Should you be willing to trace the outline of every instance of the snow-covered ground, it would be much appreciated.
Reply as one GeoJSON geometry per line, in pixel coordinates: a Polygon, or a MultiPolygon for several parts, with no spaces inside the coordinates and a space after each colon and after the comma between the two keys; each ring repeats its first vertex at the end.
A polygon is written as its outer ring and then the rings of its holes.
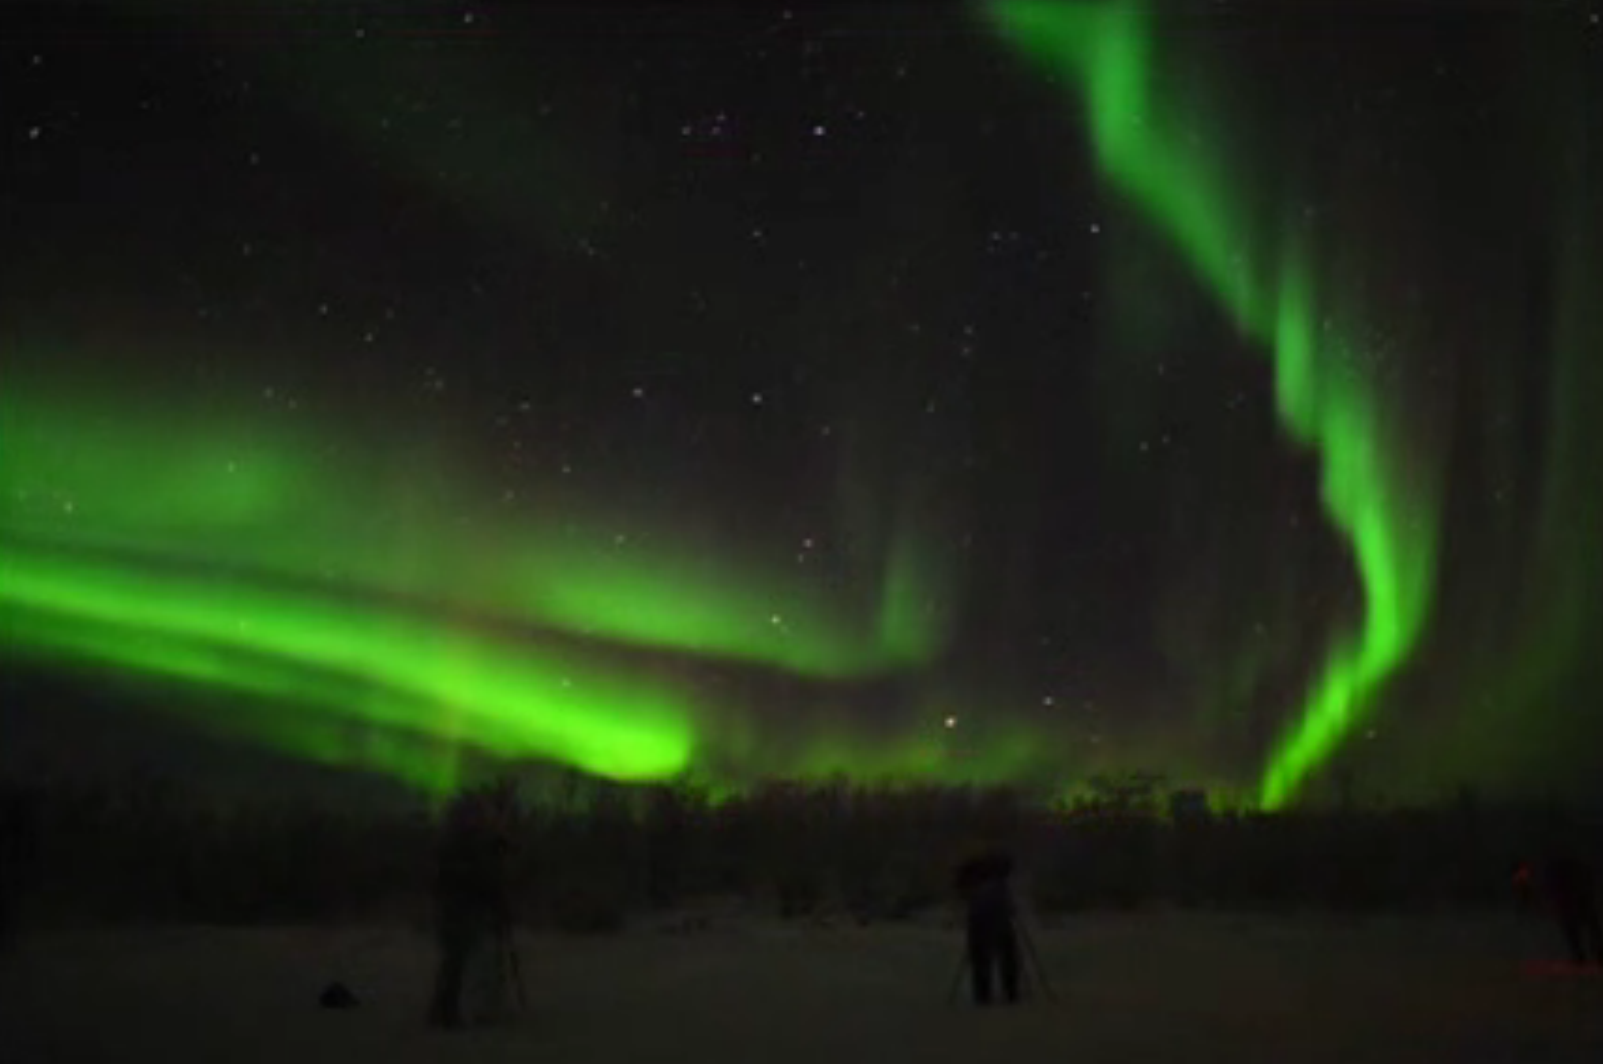
{"type": "Polygon", "coordinates": [[[454,1034],[430,1031],[420,1021],[432,960],[428,939],[408,929],[110,930],[37,933],[0,964],[0,1062],[164,1062],[543,1062],[625,1061],[750,1062],[1038,1061],[1423,1062],[1603,1061],[1603,977],[1545,974],[1532,963],[1555,952],[1550,928],[1512,920],[1273,918],[1161,914],[1085,917],[1035,929],[1033,936],[1057,997],[983,1012],[945,997],[961,948],[955,932],[937,925],[826,928],[728,916],[690,934],[643,928],[603,938],[520,938],[530,1008],[503,1026],[454,1034]],[[349,983],[363,1003],[350,1012],[323,1012],[314,1003],[321,986],[335,977],[349,983]]]}

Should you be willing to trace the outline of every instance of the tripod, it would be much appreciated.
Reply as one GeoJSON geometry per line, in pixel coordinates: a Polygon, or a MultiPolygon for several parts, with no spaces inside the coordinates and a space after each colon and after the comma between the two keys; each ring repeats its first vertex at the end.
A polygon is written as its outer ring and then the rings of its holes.
{"type": "MultiPolygon", "coordinates": [[[[1026,996],[1031,986],[1037,986],[1047,1000],[1056,1001],[1057,997],[1048,977],[1028,928],[1016,914],[1009,917],[1009,928],[1019,944],[1021,985],[1021,996],[1026,996]]],[[[965,972],[970,969],[971,949],[969,939],[965,934],[964,946],[948,986],[946,1001],[950,1006],[955,1000],[965,972]]]]}

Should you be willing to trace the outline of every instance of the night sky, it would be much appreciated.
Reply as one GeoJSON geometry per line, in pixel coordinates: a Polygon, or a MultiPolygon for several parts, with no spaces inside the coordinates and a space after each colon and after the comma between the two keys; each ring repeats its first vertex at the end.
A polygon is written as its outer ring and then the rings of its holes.
{"type": "Polygon", "coordinates": [[[240,747],[440,790],[465,758],[547,759],[615,779],[820,777],[1075,783],[1096,772],[1150,770],[1275,806],[1328,788],[1338,766],[1374,793],[1427,797],[1463,785],[1528,796],[1593,787],[1603,763],[1603,3],[1047,3],[794,6],[438,3],[150,3],[6,5],[0,37],[0,632],[9,740],[43,730],[70,705],[172,721],[240,747]]]}

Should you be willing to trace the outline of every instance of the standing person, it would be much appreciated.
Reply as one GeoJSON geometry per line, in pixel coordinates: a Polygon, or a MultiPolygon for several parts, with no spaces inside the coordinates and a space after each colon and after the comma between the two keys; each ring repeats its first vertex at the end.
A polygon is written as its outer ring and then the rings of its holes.
{"type": "Polygon", "coordinates": [[[1020,956],[1015,906],[1010,883],[1013,867],[1013,858],[1000,848],[989,848],[961,863],[956,874],[956,887],[966,906],[966,945],[973,998],[977,1006],[991,1004],[993,993],[993,976],[999,975],[1004,998],[1010,1004],[1018,1002],[1020,987],[1020,956]]]}
{"type": "Polygon", "coordinates": [[[510,907],[506,888],[507,824],[511,804],[509,791],[503,787],[472,789],[459,794],[447,808],[439,845],[434,898],[438,960],[429,1019],[433,1025],[452,1030],[463,1025],[463,991],[470,965],[497,964],[496,950],[501,936],[510,933],[510,907]]]}

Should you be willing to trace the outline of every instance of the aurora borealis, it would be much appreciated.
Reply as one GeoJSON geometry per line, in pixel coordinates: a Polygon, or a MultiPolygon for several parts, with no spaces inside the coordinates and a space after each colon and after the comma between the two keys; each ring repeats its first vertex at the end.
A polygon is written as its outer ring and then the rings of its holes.
{"type": "Polygon", "coordinates": [[[40,674],[89,690],[135,684],[129,714],[161,706],[239,746],[444,789],[462,756],[553,761],[619,780],[829,775],[1072,785],[1095,772],[1151,770],[1284,806],[1341,765],[1378,793],[1427,795],[1465,784],[1525,794],[1592,786],[1603,722],[1588,700],[1603,677],[1602,453],[1603,26],[1584,3],[1550,8],[1009,1],[882,10],[620,8],[607,19],[507,5],[404,3],[313,11],[150,4],[26,7],[3,47],[8,285],[0,296],[0,595],[8,729],[47,726],[40,674]]]}
{"type": "Polygon", "coordinates": [[[1387,424],[1401,412],[1381,410],[1375,382],[1341,368],[1355,359],[1352,323],[1321,311],[1307,249],[1295,230],[1275,240],[1276,219],[1261,220],[1232,202],[1230,174],[1213,163],[1219,158],[1186,137],[1187,126],[1164,112],[1164,101],[1175,97],[1158,92],[1150,11],[1133,3],[1092,6],[1021,2],[995,7],[1003,29],[1081,82],[1098,164],[1165,230],[1240,331],[1271,354],[1277,409],[1290,437],[1320,454],[1321,499],[1331,522],[1352,544],[1366,602],[1357,632],[1342,635],[1315,676],[1306,704],[1271,757],[1261,792],[1265,806],[1281,805],[1303,777],[1334,750],[1356,723],[1377,688],[1408,655],[1427,617],[1434,576],[1436,538],[1434,484],[1406,483],[1398,456],[1407,446],[1387,424]]]}

